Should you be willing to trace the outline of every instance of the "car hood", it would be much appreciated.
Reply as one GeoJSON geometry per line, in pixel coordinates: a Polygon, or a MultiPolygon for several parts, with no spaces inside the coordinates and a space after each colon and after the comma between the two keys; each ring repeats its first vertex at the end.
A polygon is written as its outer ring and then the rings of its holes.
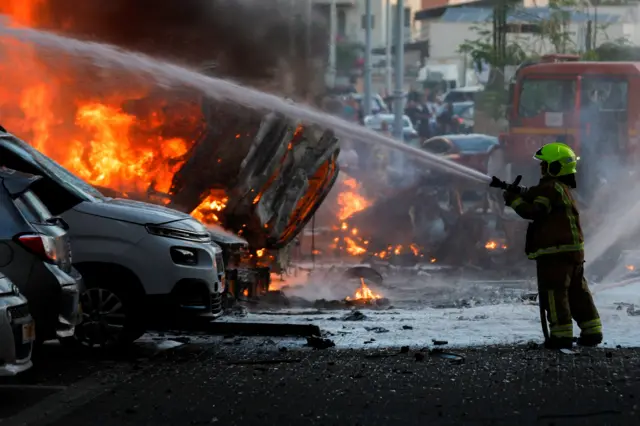
{"type": "Polygon", "coordinates": [[[213,241],[219,244],[225,245],[240,246],[248,246],[248,242],[244,239],[230,232],[219,226],[215,225],[208,224],[206,227],[210,234],[213,241]]]}
{"type": "Polygon", "coordinates": [[[191,216],[182,212],[153,204],[125,199],[108,199],[103,202],[83,202],[74,207],[74,210],[87,214],[143,225],[151,224],[158,225],[179,221],[186,219],[193,219],[191,216]]]}

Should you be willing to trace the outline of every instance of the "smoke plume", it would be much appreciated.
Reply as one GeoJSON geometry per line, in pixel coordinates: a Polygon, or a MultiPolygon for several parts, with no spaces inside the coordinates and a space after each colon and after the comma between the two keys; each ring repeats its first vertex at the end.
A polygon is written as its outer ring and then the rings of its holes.
{"type": "Polygon", "coordinates": [[[274,69],[285,59],[296,80],[312,80],[313,69],[308,58],[324,58],[327,36],[324,23],[314,15],[308,21],[305,1],[279,0],[85,0],[0,0],[0,12],[18,15],[29,9],[30,21],[26,24],[75,36],[99,41],[197,66],[215,63],[217,74],[223,74],[244,82],[274,78],[274,69]]]}

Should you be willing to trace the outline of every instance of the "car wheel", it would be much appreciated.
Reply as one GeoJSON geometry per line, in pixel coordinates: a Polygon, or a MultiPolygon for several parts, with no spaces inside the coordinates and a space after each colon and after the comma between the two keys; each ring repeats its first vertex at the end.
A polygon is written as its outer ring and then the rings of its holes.
{"type": "Polygon", "coordinates": [[[83,318],[81,323],[76,328],[75,339],[84,346],[93,347],[101,347],[126,346],[138,339],[145,332],[144,319],[141,313],[142,304],[139,298],[127,291],[125,286],[108,283],[100,283],[93,285],[87,279],[87,288],[80,298],[83,318]]]}

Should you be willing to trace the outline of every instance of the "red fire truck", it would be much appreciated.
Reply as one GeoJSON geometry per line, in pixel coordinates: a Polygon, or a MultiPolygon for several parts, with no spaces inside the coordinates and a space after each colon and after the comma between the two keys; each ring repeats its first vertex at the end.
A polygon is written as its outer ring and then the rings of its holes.
{"type": "Polygon", "coordinates": [[[547,55],[540,62],[523,65],[517,70],[514,81],[510,87],[510,104],[507,110],[509,125],[508,132],[500,136],[503,157],[498,160],[503,166],[507,179],[521,173],[524,177],[523,184],[533,184],[539,175],[539,168],[531,157],[543,144],[555,141],[564,142],[573,147],[580,159],[580,171],[581,193],[586,197],[595,191],[598,182],[614,180],[614,175],[622,170],[627,170],[626,166],[640,158],[640,97],[628,96],[633,93],[640,93],[640,63],[626,62],[581,62],[577,56],[567,55],[547,55]]]}

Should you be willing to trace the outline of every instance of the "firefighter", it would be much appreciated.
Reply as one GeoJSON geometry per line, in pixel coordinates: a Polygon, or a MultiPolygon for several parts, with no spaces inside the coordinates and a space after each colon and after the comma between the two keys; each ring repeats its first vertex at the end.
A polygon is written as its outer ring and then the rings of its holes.
{"type": "Polygon", "coordinates": [[[558,142],[545,145],[535,153],[534,158],[540,161],[541,177],[538,185],[519,191],[505,191],[503,195],[506,205],[514,209],[519,216],[530,221],[527,231],[525,249],[528,258],[536,261],[539,299],[547,314],[550,330],[550,338],[544,343],[547,348],[571,348],[573,343],[573,326],[572,319],[576,321],[582,332],[576,342],[582,346],[596,346],[602,342],[603,337],[601,320],[584,276],[584,241],[576,202],[571,192],[576,186],[576,168],[578,158],[569,146],[558,142]]]}

